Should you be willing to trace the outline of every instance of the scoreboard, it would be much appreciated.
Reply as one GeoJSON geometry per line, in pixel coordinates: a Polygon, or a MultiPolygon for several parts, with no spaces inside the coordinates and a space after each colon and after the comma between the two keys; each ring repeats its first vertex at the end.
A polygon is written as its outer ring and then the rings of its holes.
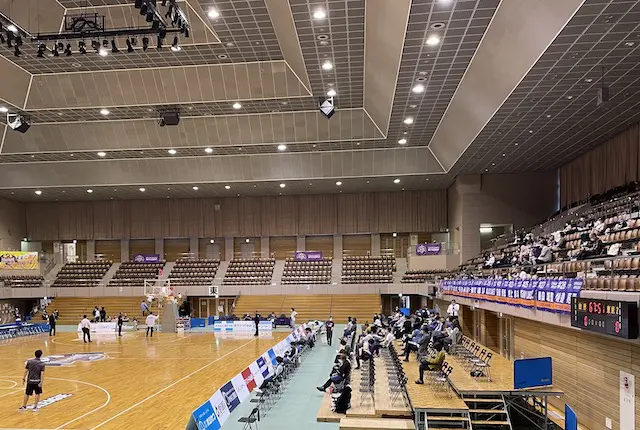
{"type": "Polygon", "coordinates": [[[604,300],[578,297],[573,297],[571,303],[571,325],[582,329],[626,339],[638,339],[638,307],[636,302],[631,302],[604,300]]]}

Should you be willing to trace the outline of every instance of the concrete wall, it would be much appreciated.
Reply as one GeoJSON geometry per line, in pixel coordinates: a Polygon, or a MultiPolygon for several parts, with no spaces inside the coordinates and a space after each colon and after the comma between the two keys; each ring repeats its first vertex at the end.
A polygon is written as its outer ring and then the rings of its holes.
{"type": "Polygon", "coordinates": [[[516,228],[529,227],[541,221],[554,211],[556,196],[557,176],[555,171],[529,174],[481,175],[460,175],[448,191],[448,218],[452,241],[459,242],[463,262],[481,252],[479,228],[481,224],[503,224],[512,225],[516,228]]]}
{"type": "Polygon", "coordinates": [[[11,201],[4,199],[0,199],[0,250],[21,250],[21,241],[26,235],[26,218],[25,205],[22,203],[11,201]]]}

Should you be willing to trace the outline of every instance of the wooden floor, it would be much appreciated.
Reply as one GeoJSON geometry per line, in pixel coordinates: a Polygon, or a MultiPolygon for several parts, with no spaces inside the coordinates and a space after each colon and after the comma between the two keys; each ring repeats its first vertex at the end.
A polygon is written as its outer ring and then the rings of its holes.
{"type": "Polygon", "coordinates": [[[54,338],[43,336],[15,339],[0,344],[0,430],[5,429],[184,429],[192,411],[207,400],[219,387],[243,370],[260,355],[288,334],[276,331],[270,338],[215,338],[212,333],[187,334],[183,336],[160,333],[149,339],[139,332],[126,334],[119,339],[112,335],[92,336],[94,342],[85,345],[74,333],[61,333],[54,338]],[[21,384],[25,360],[31,358],[35,349],[42,349],[45,356],[69,353],[102,352],[107,355],[107,359],[91,362],[77,362],[69,366],[46,368],[42,400],[61,394],[73,395],[42,408],[37,412],[17,412],[22,402],[24,388],[21,384]]]}

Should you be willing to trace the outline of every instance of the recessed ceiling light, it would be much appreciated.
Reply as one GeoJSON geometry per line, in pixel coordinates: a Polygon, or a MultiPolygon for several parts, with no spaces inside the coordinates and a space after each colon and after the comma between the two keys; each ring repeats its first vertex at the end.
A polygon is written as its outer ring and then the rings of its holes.
{"type": "Polygon", "coordinates": [[[280,151],[284,151],[288,148],[287,147],[285,144],[282,144],[278,145],[277,149],[280,151]]]}
{"type": "Polygon", "coordinates": [[[208,147],[207,149],[206,147],[204,151],[209,154],[213,153],[213,149],[208,147]]]}
{"type": "Polygon", "coordinates": [[[200,187],[194,186],[191,188],[195,191],[197,191],[199,188],[200,187]]]}
{"type": "Polygon", "coordinates": [[[280,188],[285,188],[286,186],[286,184],[285,183],[281,183],[279,184],[280,188]]]}
{"type": "Polygon", "coordinates": [[[494,163],[493,161],[492,166],[495,166],[495,162],[494,163]]]}
{"type": "Polygon", "coordinates": [[[635,42],[629,41],[627,42],[625,42],[625,46],[630,47],[634,46],[635,42]]]}
{"type": "Polygon", "coordinates": [[[6,113],[8,112],[8,108],[4,106],[0,106],[0,113],[6,113]]]}
{"type": "Polygon", "coordinates": [[[342,182],[341,181],[337,181],[336,184],[337,186],[341,186],[342,184],[342,182]]]}
{"type": "Polygon", "coordinates": [[[551,116],[552,115],[548,114],[547,113],[546,118],[551,118],[551,116]]]}
{"type": "Polygon", "coordinates": [[[334,89],[330,89],[327,93],[327,96],[332,97],[336,96],[337,93],[336,92],[334,89]]]}
{"type": "Polygon", "coordinates": [[[517,146],[518,146],[518,142],[515,142],[514,145],[517,146]]]}
{"type": "Polygon", "coordinates": [[[145,192],[147,190],[144,188],[139,188],[140,193],[141,192],[145,192]]]}
{"type": "Polygon", "coordinates": [[[108,55],[108,50],[106,48],[102,47],[103,48],[100,48],[98,52],[100,56],[104,56],[103,57],[108,55]]]}
{"type": "Polygon", "coordinates": [[[333,64],[329,61],[325,61],[322,65],[322,69],[325,70],[332,70],[333,68],[333,64]]]}
{"type": "Polygon", "coordinates": [[[220,15],[220,13],[214,8],[210,8],[207,14],[209,18],[214,19],[219,17],[220,15]]]}
{"type": "Polygon", "coordinates": [[[101,109],[100,112],[100,114],[104,116],[109,115],[110,111],[107,109],[101,109]]]}
{"type": "Polygon", "coordinates": [[[41,195],[42,193],[42,191],[40,190],[36,190],[35,193],[37,195],[41,195]]]}
{"type": "Polygon", "coordinates": [[[574,99],[572,98],[574,97],[570,95],[566,97],[568,100],[574,99]]]}
{"type": "Polygon", "coordinates": [[[412,104],[408,107],[413,108],[417,108],[417,105],[416,104],[412,104]]]}
{"type": "Polygon", "coordinates": [[[403,138],[399,140],[398,139],[398,144],[403,145],[407,143],[407,139],[403,138]]]}
{"type": "Polygon", "coordinates": [[[428,38],[426,42],[427,45],[432,46],[438,45],[440,42],[440,37],[433,35],[428,38]]]}
{"type": "Polygon", "coordinates": [[[424,92],[425,88],[424,85],[420,84],[417,84],[412,88],[412,92],[418,94],[424,92]]]}
{"type": "Polygon", "coordinates": [[[408,117],[406,118],[405,118],[403,122],[405,122],[403,123],[409,125],[413,124],[414,121],[413,117],[408,117]]]}
{"type": "Polygon", "coordinates": [[[326,18],[326,13],[324,10],[318,9],[313,14],[313,18],[316,19],[322,19],[326,18]]]}
{"type": "Polygon", "coordinates": [[[233,109],[238,110],[242,108],[242,105],[238,102],[237,102],[232,105],[233,109]]]}
{"type": "Polygon", "coordinates": [[[106,155],[106,153],[102,151],[98,152],[97,151],[97,155],[100,157],[105,157],[106,155]]]}
{"type": "Polygon", "coordinates": [[[230,188],[231,190],[231,186],[229,185],[225,185],[225,189],[229,190],[230,188]]]}
{"type": "Polygon", "coordinates": [[[487,168],[486,167],[485,172],[488,172],[490,170],[487,168]]]}
{"type": "Polygon", "coordinates": [[[177,150],[173,149],[169,149],[167,152],[171,155],[175,155],[177,152],[177,150]]]}
{"type": "Polygon", "coordinates": [[[586,78],[585,81],[586,83],[590,83],[594,81],[593,80],[592,78],[586,78]]]}
{"type": "Polygon", "coordinates": [[[533,132],[533,130],[529,130],[529,133],[532,134],[533,132]]]}
{"type": "Polygon", "coordinates": [[[502,153],[502,157],[505,157],[506,155],[506,153],[502,153]]]}
{"type": "Polygon", "coordinates": [[[87,193],[93,193],[93,190],[91,189],[87,189],[87,191],[86,189],[87,193]]]}
{"type": "Polygon", "coordinates": [[[400,179],[399,178],[395,178],[393,182],[396,184],[400,183],[400,179]]]}

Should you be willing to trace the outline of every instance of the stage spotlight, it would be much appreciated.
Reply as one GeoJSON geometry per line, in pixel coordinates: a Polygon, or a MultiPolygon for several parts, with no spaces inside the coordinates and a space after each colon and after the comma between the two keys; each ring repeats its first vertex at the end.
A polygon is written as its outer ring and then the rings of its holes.
{"type": "Polygon", "coordinates": [[[140,9],[143,3],[143,0],[135,0],[134,2],[134,6],[136,9],[140,9]]]}
{"type": "Polygon", "coordinates": [[[163,45],[162,44],[162,39],[160,35],[158,35],[157,38],[157,49],[158,51],[161,50],[163,45]]]}
{"type": "Polygon", "coordinates": [[[154,22],[155,17],[155,13],[154,15],[153,11],[149,11],[146,15],[146,22],[150,23],[153,22],[154,22]]]}
{"type": "Polygon", "coordinates": [[[54,44],[53,49],[52,47],[52,52],[54,57],[59,57],[59,53],[58,50],[57,45],[54,44]]]}
{"type": "Polygon", "coordinates": [[[57,42],[56,46],[59,51],[63,51],[65,48],[63,43],[61,42],[57,42]]]}
{"type": "Polygon", "coordinates": [[[80,41],[78,44],[79,51],[81,55],[86,55],[86,45],[84,41],[80,41]]]}
{"type": "Polygon", "coordinates": [[[134,49],[132,45],[131,41],[128,37],[126,40],[127,49],[127,53],[128,52],[130,53],[134,51],[134,49]]]}
{"type": "Polygon", "coordinates": [[[99,41],[93,40],[91,43],[92,48],[97,52],[99,51],[100,45],[99,41]]]}
{"type": "Polygon", "coordinates": [[[147,51],[149,44],[149,38],[147,37],[143,37],[142,40],[143,47],[143,51],[147,51]]]}
{"type": "Polygon", "coordinates": [[[181,47],[179,45],[179,41],[178,36],[174,36],[173,42],[171,46],[171,50],[175,52],[180,51],[181,49],[181,47]]]}
{"type": "Polygon", "coordinates": [[[44,58],[44,54],[46,51],[46,46],[43,44],[39,44],[38,46],[37,57],[40,58],[44,58]]]}
{"type": "Polygon", "coordinates": [[[14,51],[14,56],[18,57],[23,53],[20,50],[18,45],[16,45],[14,51]]]}
{"type": "Polygon", "coordinates": [[[68,43],[64,52],[66,55],[67,56],[71,56],[72,54],[71,45],[72,44],[68,43]]]}
{"type": "Polygon", "coordinates": [[[112,39],[111,44],[112,48],[111,52],[113,53],[117,53],[120,52],[116,44],[115,39],[112,39]]]}
{"type": "Polygon", "coordinates": [[[109,45],[109,41],[107,39],[103,39],[102,44],[103,47],[107,48],[109,45]]]}
{"type": "Polygon", "coordinates": [[[144,16],[145,15],[147,14],[148,10],[148,6],[146,1],[144,1],[141,6],[140,9],[140,15],[144,16]]]}

